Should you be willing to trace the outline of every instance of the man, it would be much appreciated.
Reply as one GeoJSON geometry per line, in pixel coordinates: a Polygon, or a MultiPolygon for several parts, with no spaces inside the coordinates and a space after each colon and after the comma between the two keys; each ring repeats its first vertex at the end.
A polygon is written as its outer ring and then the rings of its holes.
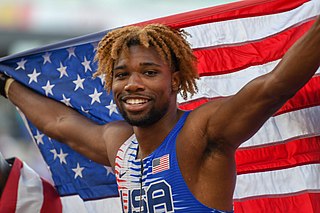
{"type": "Polygon", "coordinates": [[[238,146],[252,136],[270,116],[274,113],[307,82],[318,68],[320,63],[320,18],[316,22],[309,32],[290,49],[280,64],[270,73],[253,80],[234,96],[209,102],[191,112],[185,112],[177,109],[177,94],[180,92],[184,98],[189,93],[193,94],[196,90],[195,81],[197,77],[195,59],[190,48],[185,40],[183,32],[171,29],[162,25],[149,25],[143,28],[135,27],[127,27],[110,32],[100,43],[96,58],[99,63],[97,75],[106,74],[106,89],[113,92],[114,99],[125,120],[102,125],[98,125],[62,104],[36,94],[10,78],[2,76],[0,87],[2,94],[19,107],[32,123],[48,136],[67,144],[82,154],[97,162],[112,166],[115,170],[124,212],[233,212],[232,200],[235,183],[235,152],[238,146]]]}
{"type": "Polygon", "coordinates": [[[53,186],[48,182],[43,179],[24,163],[17,158],[13,158],[6,161],[0,151],[0,212],[12,213],[17,212],[62,212],[62,206],[59,194],[58,194],[53,186]]]}

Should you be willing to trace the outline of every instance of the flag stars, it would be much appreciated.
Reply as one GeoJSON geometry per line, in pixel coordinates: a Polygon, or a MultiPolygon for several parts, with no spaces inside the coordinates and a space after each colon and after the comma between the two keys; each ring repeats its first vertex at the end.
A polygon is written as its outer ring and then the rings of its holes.
{"type": "Polygon", "coordinates": [[[51,85],[49,80],[48,82],[47,80],[47,82],[46,86],[44,86],[41,88],[45,90],[46,97],[47,95],[48,97],[48,93],[49,94],[53,95],[52,88],[56,85],[51,85]]]}
{"type": "Polygon", "coordinates": [[[107,175],[111,174],[115,175],[114,174],[112,167],[104,166],[104,167],[107,171],[107,175]]]}
{"type": "Polygon", "coordinates": [[[76,57],[75,52],[75,48],[73,47],[71,47],[67,49],[67,50],[69,54],[68,56],[69,60],[72,56],[76,57]]]}
{"type": "Polygon", "coordinates": [[[100,78],[102,86],[105,82],[105,74],[102,74],[98,76],[100,78]]]}
{"type": "Polygon", "coordinates": [[[54,149],[50,150],[51,154],[52,152],[54,156],[53,157],[54,161],[58,156],[57,151],[54,149]]]}
{"type": "Polygon", "coordinates": [[[64,94],[62,95],[63,97],[64,98],[60,101],[62,102],[67,106],[72,107],[71,102],[70,104],[71,98],[66,98],[64,94]]]}
{"type": "Polygon", "coordinates": [[[28,74],[29,80],[29,84],[33,83],[31,82],[36,82],[37,84],[37,81],[38,83],[37,78],[40,74],[40,71],[38,74],[36,69],[35,68],[32,74],[28,74]]]}
{"type": "Polygon", "coordinates": [[[57,153],[57,157],[60,159],[60,164],[65,163],[63,164],[67,164],[66,159],[65,159],[68,155],[68,153],[63,153],[63,151],[64,150],[60,149],[60,153],[58,155],[57,153]]]}
{"type": "Polygon", "coordinates": [[[74,91],[77,91],[79,88],[84,89],[83,84],[83,82],[86,80],[84,78],[80,78],[80,77],[81,76],[77,75],[77,80],[76,80],[72,82],[76,85],[74,91]]]}
{"type": "Polygon", "coordinates": [[[89,71],[88,70],[92,71],[92,70],[90,66],[91,61],[89,61],[85,58],[87,57],[84,57],[84,61],[81,63],[84,67],[85,68],[85,72],[89,71]]]}
{"type": "Polygon", "coordinates": [[[28,60],[21,59],[21,61],[16,63],[18,64],[16,65],[18,65],[16,69],[15,70],[21,69],[25,70],[25,64],[27,61],[28,60]]]}
{"type": "Polygon", "coordinates": [[[81,177],[82,179],[83,175],[82,177],[82,172],[84,169],[84,167],[80,167],[79,163],[77,163],[77,167],[73,169],[72,169],[75,173],[74,179],[78,178],[76,177],[81,177]]]}
{"type": "Polygon", "coordinates": [[[81,105],[81,111],[87,114],[89,113],[89,110],[85,110],[81,105]]]}
{"type": "Polygon", "coordinates": [[[47,63],[47,62],[50,63],[51,63],[51,61],[50,57],[52,53],[47,52],[43,55],[42,56],[44,59],[43,65],[47,63]]]}
{"type": "Polygon", "coordinates": [[[100,97],[102,94],[102,92],[97,93],[99,92],[97,90],[95,87],[94,93],[88,96],[91,98],[92,98],[91,105],[96,102],[101,103],[100,98],[100,97]]]}
{"type": "Polygon", "coordinates": [[[41,134],[37,129],[37,134],[33,137],[36,139],[36,143],[39,144],[37,145],[44,144],[43,140],[44,134],[41,134]]]}
{"type": "Polygon", "coordinates": [[[113,100],[111,100],[109,105],[105,107],[109,109],[109,115],[110,117],[113,113],[117,113],[118,115],[118,113],[117,109],[116,104],[113,103],[113,100]]]}
{"type": "Polygon", "coordinates": [[[63,66],[63,65],[60,61],[60,67],[57,69],[60,73],[60,77],[58,78],[62,78],[63,76],[67,76],[68,78],[67,70],[67,66],[63,66]]]}

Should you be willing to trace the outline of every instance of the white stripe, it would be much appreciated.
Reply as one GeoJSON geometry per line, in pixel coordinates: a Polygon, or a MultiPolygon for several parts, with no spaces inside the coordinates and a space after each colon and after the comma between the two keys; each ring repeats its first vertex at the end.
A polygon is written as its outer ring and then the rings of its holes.
{"type": "Polygon", "coordinates": [[[92,212],[97,213],[101,213],[108,212],[117,213],[122,211],[121,206],[120,199],[119,197],[102,199],[98,200],[87,201],[83,201],[78,195],[73,195],[75,196],[67,196],[61,197],[61,200],[63,208],[63,213],[88,213],[92,212]]]}
{"type": "Polygon", "coordinates": [[[286,169],[248,174],[238,175],[237,178],[236,186],[234,195],[234,199],[241,199],[251,197],[271,195],[282,195],[299,192],[307,190],[320,190],[320,164],[310,164],[286,169]]]}
{"type": "Polygon", "coordinates": [[[82,199],[77,195],[73,195],[75,196],[67,196],[61,197],[62,208],[62,212],[65,213],[88,213],[84,205],[84,203],[82,199]]]}
{"type": "Polygon", "coordinates": [[[306,108],[299,110],[286,113],[273,117],[267,120],[267,121],[255,135],[239,147],[243,148],[252,146],[265,145],[276,142],[281,142],[290,140],[301,137],[314,136],[320,135],[320,106],[316,106],[314,107],[306,108]]]}
{"type": "Polygon", "coordinates": [[[42,181],[37,173],[34,172],[27,164],[23,163],[23,167],[20,172],[21,172],[19,180],[18,190],[17,201],[16,209],[16,213],[36,213],[40,212],[42,206],[43,200],[43,192],[42,181]]]}
{"type": "MultiPolygon", "coordinates": [[[[201,98],[206,98],[223,97],[233,95],[237,93],[240,89],[252,80],[260,76],[268,73],[272,71],[276,65],[281,61],[279,60],[271,62],[261,65],[253,66],[240,71],[222,75],[210,76],[206,76],[202,77],[197,81],[197,85],[199,90],[194,96],[188,98],[187,101],[195,100],[201,98]]],[[[186,102],[179,94],[178,98],[178,102],[181,103],[186,102]]],[[[320,67],[319,67],[315,75],[320,74],[320,67]]]]}
{"type": "Polygon", "coordinates": [[[314,0],[309,2],[308,2],[293,10],[277,14],[245,18],[211,23],[184,28],[191,36],[187,38],[193,48],[202,48],[215,46],[217,45],[232,44],[261,39],[278,33],[284,30],[320,14],[320,0],[314,0]]]}
{"type": "Polygon", "coordinates": [[[117,213],[121,213],[122,211],[120,197],[116,197],[114,198],[110,198],[98,200],[88,201],[85,202],[85,206],[86,206],[88,212],[92,212],[99,213],[99,212],[103,213],[108,212],[117,213]]]}

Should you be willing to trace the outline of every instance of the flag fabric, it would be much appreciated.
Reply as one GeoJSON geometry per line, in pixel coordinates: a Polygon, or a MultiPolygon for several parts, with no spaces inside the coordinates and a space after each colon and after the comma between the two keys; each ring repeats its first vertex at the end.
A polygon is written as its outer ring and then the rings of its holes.
{"type": "Polygon", "coordinates": [[[1,196],[0,201],[0,212],[11,213],[36,213],[51,212],[62,213],[62,206],[59,194],[51,184],[42,178],[25,163],[21,161],[17,158],[8,160],[13,164],[5,186],[3,193],[4,196],[1,196]]]}
{"type": "MultiPolygon", "coordinates": [[[[191,35],[188,39],[199,62],[198,68],[200,77],[198,81],[199,92],[186,101],[179,97],[179,107],[183,109],[193,109],[208,101],[233,95],[252,79],[269,72],[277,65],[290,46],[310,28],[320,11],[320,0],[247,0],[157,19],[137,24],[160,23],[183,29],[191,35]]],[[[275,114],[270,118],[254,136],[240,146],[236,154],[237,179],[234,197],[234,207],[236,212],[320,212],[320,69],[311,80],[275,114]]],[[[97,43],[106,32],[101,32],[0,59],[0,70],[13,77],[27,86],[46,96],[62,102],[97,122],[102,124],[121,118],[110,96],[103,90],[103,77],[91,78],[97,66],[93,61],[97,43]]],[[[62,198],[62,203],[66,206],[75,200],[79,202],[83,199],[83,211],[103,212],[108,208],[120,209],[115,179],[111,169],[97,164],[72,151],[69,147],[45,136],[28,122],[31,133],[51,171],[55,185],[62,198]]]]}

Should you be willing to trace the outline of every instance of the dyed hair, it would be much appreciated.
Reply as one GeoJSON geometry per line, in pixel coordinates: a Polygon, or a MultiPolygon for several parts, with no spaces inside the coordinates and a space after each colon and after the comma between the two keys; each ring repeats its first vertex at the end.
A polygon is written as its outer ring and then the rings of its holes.
{"type": "Polygon", "coordinates": [[[179,91],[184,99],[188,98],[186,93],[195,94],[197,90],[196,79],[198,79],[197,66],[197,60],[189,44],[186,40],[188,34],[182,30],[176,30],[160,24],[151,24],[143,27],[137,26],[129,26],[117,29],[110,32],[99,42],[97,53],[95,59],[98,63],[98,69],[94,76],[104,75],[105,79],[105,88],[110,93],[112,85],[114,63],[120,56],[123,51],[128,54],[130,45],[141,45],[147,48],[154,47],[156,51],[165,63],[169,65],[173,71],[179,71],[179,76],[180,80],[179,91]]]}

